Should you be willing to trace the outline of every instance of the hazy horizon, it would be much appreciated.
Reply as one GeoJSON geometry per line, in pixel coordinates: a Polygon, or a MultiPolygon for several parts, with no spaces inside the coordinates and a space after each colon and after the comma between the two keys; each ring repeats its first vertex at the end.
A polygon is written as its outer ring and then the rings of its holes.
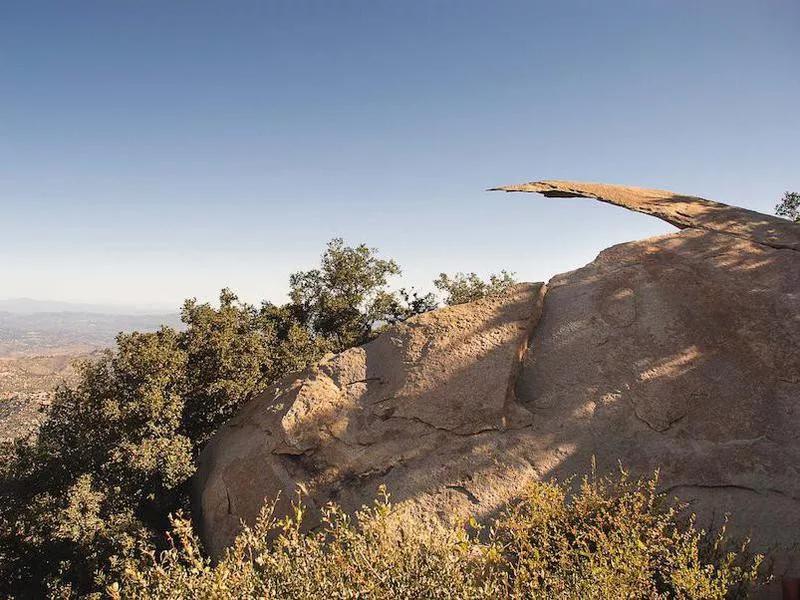
{"type": "Polygon", "coordinates": [[[406,271],[394,284],[429,290],[438,272],[511,270],[520,280],[539,281],[586,264],[609,245],[675,230],[659,220],[584,199],[546,199],[535,195],[486,193],[485,188],[537,179],[568,179],[671,189],[770,213],[784,191],[800,188],[799,46],[800,4],[792,1],[624,2],[342,2],[155,3],[49,2],[5,4],[0,16],[0,297],[110,305],[178,307],[187,296],[213,302],[221,287],[230,287],[246,301],[283,301],[290,272],[314,267],[329,238],[378,248],[406,271]]]}
{"type": "Polygon", "coordinates": [[[71,312],[110,315],[151,315],[179,312],[180,306],[137,304],[115,304],[89,303],[67,300],[46,300],[37,298],[19,297],[0,298],[0,312],[20,314],[50,313],[59,312],[71,312]]]}

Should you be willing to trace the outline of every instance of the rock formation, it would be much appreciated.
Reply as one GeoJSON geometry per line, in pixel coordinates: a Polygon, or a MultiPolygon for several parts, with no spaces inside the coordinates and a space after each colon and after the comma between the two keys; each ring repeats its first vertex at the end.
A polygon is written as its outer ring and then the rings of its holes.
{"type": "Polygon", "coordinates": [[[435,311],[398,325],[368,344],[329,358],[265,391],[220,430],[202,454],[196,482],[195,506],[201,535],[215,556],[233,541],[241,520],[252,521],[265,501],[280,493],[279,511],[284,511],[300,485],[314,506],[333,500],[351,510],[371,501],[379,483],[385,483],[403,511],[433,522],[493,514],[532,480],[558,478],[588,471],[594,456],[600,473],[616,469],[620,461],[631,472],[647,474],[660,467],[662,487],[690,503],[701,519],[721,521],[723,513],[731,513],[735,533],[752,535],[756,548],[779,546],[777,570],[800,567],[800,230],[800,226],[756,212],[664,191],[564,182],[536,182],[501,190],[538,192],[547,196],[595,198],[659,217],[681,228],[681,232],[614,246],[581,269],[554,277],[548,284],[520,284],[504,295],[435,311]]]}

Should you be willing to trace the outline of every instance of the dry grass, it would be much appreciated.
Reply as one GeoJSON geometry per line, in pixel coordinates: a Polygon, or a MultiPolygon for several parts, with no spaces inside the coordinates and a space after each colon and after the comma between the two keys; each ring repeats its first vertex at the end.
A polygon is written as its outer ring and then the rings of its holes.
{"type": "Polygon", "coordinates": [[[214,565],[203,554],[187,520],[175,518],[171,549],[159,555],[147,551],[123,566],[124,576],[106,588],[111,598],[268,598],[273,599],[492,598],[717,598],[745,596],[756,580],[761,557],[749,555],[746,544],[734,545],[722,530],[707,535],[656,491],[656,480],[631,480],[623,473],[619,479],[586,479],[577,494],[569,494],[566,484],[533,483],[522,498],[484,529],[476,523],[434,533],[410,521],[398,525],[392,517],[393,509],[384,490],[372,507],[365,508],[352,519],[332,504],[327,508],[323,526],[312,532],[303,532],[303,509],[299,504],[290,518],[275,520],[268,506],[255,526],[246,528],[222,561],[214,565]]]}

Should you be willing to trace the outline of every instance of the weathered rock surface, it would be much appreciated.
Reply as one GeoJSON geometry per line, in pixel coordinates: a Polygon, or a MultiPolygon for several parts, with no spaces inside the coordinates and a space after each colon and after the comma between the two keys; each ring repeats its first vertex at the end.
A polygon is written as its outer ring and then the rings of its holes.
{"type": "Polygon", "coordinates": [[[649,473],[660,467],[663,488],[691,502],[703,520],[731,513],[735,533],[750,533],[757,548],[779,546],[777,570],[800,567],[800,289],[800,226],[758,213],[669,192],[562,182],[542,182],[513,187],[554,196],[594,197],[666,219],[683,228],[681,232],[608,248],[586,267],[553,278],[550,283],[517,285],[508,295],[428,313],[395,328],[373,342],[329,359],[260,395],[219,431],[201,457],[196,498],[201,534],[216,555],[235,537],[241,519],[252,521],[265,500],[281,492],[284,504],[301,484],[317,506],[334,499],[350,510],[370,501],[383,481],[406,511],[433,521],[492,514],[530,481],[586,472],[594,456],[600,472],[616,469],[619,461],[634,472],[649,473]]]}

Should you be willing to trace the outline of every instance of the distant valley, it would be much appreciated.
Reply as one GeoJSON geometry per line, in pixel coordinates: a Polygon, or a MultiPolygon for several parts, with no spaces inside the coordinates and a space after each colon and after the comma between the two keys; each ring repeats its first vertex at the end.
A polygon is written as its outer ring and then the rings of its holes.
{"type": "Polygon", "coordinates": [[[162,325],[181,327],[179,314],[149,314],[132,309],[130,314],[113,313],[119,308],[105,306],[48,302],[25,299],[0,300],[0,442],[16,438],[37,428],[58,384],[74,382],[77,373],[75,362],[114,345],[117,334],[122,331],[154,331],[162,325]]]}
{"type": "Polygon", "coordinates": [[[63,310],[55,311],[36,311],[26,312],[18,309],[21,305],[17,303],[18,310],[3,310],[3,306],[10,302],[0,302],[0,356],[22,356],[84,353],[113,345],[115,337],[120,331],[152,331],[163,325],[176,327],[180,325],[180,317],[176,314],[115,314],[111,313],[63,310]]]}

